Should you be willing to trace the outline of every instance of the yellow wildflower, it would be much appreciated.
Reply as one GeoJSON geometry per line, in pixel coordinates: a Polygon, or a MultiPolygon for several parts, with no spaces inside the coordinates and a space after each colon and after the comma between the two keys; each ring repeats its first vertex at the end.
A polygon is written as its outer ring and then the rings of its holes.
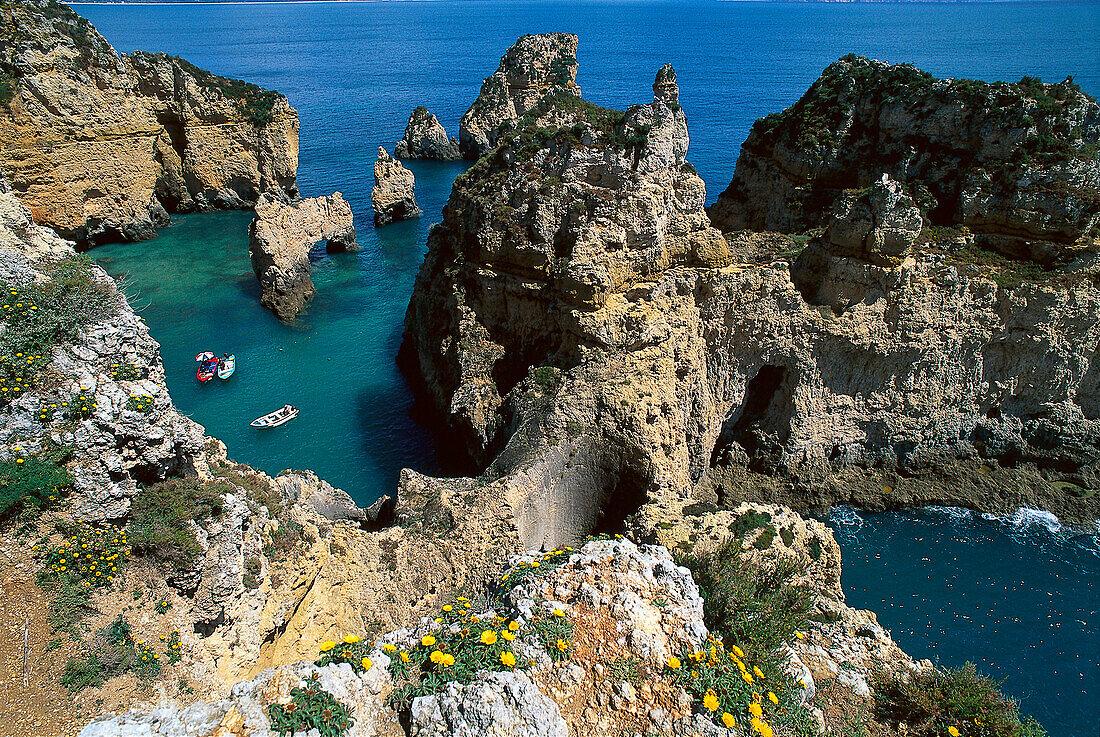
{"type": "Polygon", "coordinates": [[[519,628],[518,622],[514,621],[510,621],[508,625],[508,629],[513,632],[517,631],[519,628]]]}
{"type": "Polygon", "coordinates": [[[677,657],[673,656],[668,659],[667,664],[669,668],[674,669],[679,669],[681,666],[681,661],[677,657]]]}
{"type": "Polygon", "coordinates": [[[388,653],[392,653],[396,651],[396,646],[390,643],[386,643],[381,646],[383,650],[388,653]]]}
{"type": "Polygon", "coordinates": [[[422,647],[429,647],[433,646],[436,642],[436,638],[429,634],[422,637],[421,642],[422,647]]]}
{"type": "Polygon", "coordinates": [[[765,677],[762,671],[756,666],[754,666],[753,671],[754,675],[759,679],[764,680],[765,677]]]}
{"type": "Polygon", "coordinates": [[[553,611],[553,616],[558,617],[564,617],[565,613],[560,609],[556,608],[553,611]]]}
{"type": "Polygon", "coordinates": [[[740,658],[744,658],[746,653],[736,645],[732,645],[730,648],[735,655],[740,658]]]}
{"type": "Polygon", "coordinates": [[[716,693],[712,690],[708,690],[703,700],[703,704],[705,708],[712,712],[717,710],[719,703],[716,693]]]}
{"type": "Polygon", "coordinates": [[[722,715],[722,722],[728,729],[732,729],[736,726],[736,722],[734,717],[728,712],[724,712],[722,715]]]}
{"type": "Polygon", "coordinates": [[[360,638],[355,635],[348,635],[344,637],[344,644],[354,644],[359,642],[360,638]]]}
{"type": "Polygon", "coordinates": [[[408,653],[402,650],[399,655],[402,662],[406,663],[410,663],[410,657],[408,653]]]}
{"type": "Polygon", "coordinates": [[[493,630],[486,630],[481,633],[480,640],[481,643],[487,645],[492,645],[496,643],[498,639],[497,632],[493,630]]]}
{"type": "Polygon", "coordinates": [[[567,641],[559,638],[556,643],[556,647],[557,647],[559,651],[564,652],[568,649],[569,646],[567,641]]]}
{"type": "Polygon", "coordinates": [[[510,642],[514,640],[516,636],[514,633],[508,630],[501,630],[501,637],[505,640],[510,642]]]}
{"type": "Polygon", "coordinates": [[[753,681],[752,675],[747,672],[742,671],[742,679],[747,683],[751,685],[753,681]]]}
{"type": "Polygon", "coordinates": [[[959,737],[960,733],[957,727],[953,726],[948,726],[948,734],[952,737],[959,737]]]}
{"type": "Polygon", "coordinates": [[[443,609],[444,612],[451,612],[453,609],[452,605],[448,604],[449,605],[444,605],[442,609],[443,609]]]}
{"type": "Polygon", "coordinates": [[[372,660],[368,657],[363,657],[361,661],[361,665],[364,670],[369,670],[373,664],[372,660]]]}
{"type": "Polygon", "coordinates": [[[750,703],[748,709],[751,715],[757,718],[761,718],[763,714],[762,708],[759,703],[755,702],[750,703]]]}
{"type": "Polygon", "coordinates": [[[767,697],[773,704],[778,705],[778,699],[775,693],[769,691],[767,694],[767,697]]]}
{"type": "Polygon", "coordinates": [[[320,649],[321,652],[327,652],[333,649],[337,644],[333,641],[326,641],[321,644],[320,649]]]}
{"type": "Polygon", "coordinates": [[[503,651],[500,655],[500,660],[503,665],[510,667],[514,667],[516,663],[516,659],[513,653],[509,651],[503,651]]]}

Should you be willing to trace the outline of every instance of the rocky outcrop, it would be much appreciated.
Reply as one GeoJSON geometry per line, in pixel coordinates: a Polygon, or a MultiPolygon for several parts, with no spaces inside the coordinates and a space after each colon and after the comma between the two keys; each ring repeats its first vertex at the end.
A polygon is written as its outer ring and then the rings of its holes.
{"type": "MultiPolygon", "coordinates": [[[[532,552],[512,558],[504,569],[514,577],[487,606],[442,596],[433,616],[365,643],[360,629],[332,631],[327,653],[352,646],[368,660],[317,665],[305,662],[276,666],[238,684],[220,701],[182,706],[172,702],[94,721],[81,732],[81,737],[119,737],[131,734],[171,737],[205,733],[272,735],[271,705],[288,705],[296,688],[326,693],[349,711],[348,735],[402,735],[402,723],[412,735],[508,735],[513,736],[629,734],[647,730],[665,735],[726,737],[744,733],[725,729],[700,702],[702,694],[688,694],[670,660],[690,653],[713,668],[722,654],[703,621],[704,602],[689,570],[676,564],[666,548],[617,540],[595,540],[574,551],[532,552]],[[438,667],[439,685],[400,708],[397,688],[409,667],[403,657],[419,662],[439,640],[452,639],[472,627],[495,637],[508,632],[507,650],[517,658],[515,668],[489,660],[475,673],[463,676],[438,667]],[[566,656],[536,628],[548,619],[564,622],[566,656]],[[551,569],[541,575],[532,564],[551,569]]],[[[812,573],[808,579],[816,613],[809,626],[776,653],[790,675],[789,689],[780,690],[778,681],[765,686],[782,694],[783,703],[765,705],[768,720],[793,709],[825,722],[815,699],[818,685],[836,681],[850,693],[867,697],[869,673],[886,671],[904,676],[931,667],[929,662],[916,663],[897,647],[871,614],[846,607],[838,586],[813,588],[812,573]]],[[[774,571],[778,561],[800,554],[811,534],[839,566],[839,551],[826,527],[772,507],[778,523],[803,526],[789,538],[793,547],[744,545],[740,555],[774,571]]],[[[750,720],[749,695],[730,695],[729,707],[746,725],[750,720]]],[[[457,658],[471,658],[471,653],[453,649],[457,658]]],[[[726,643],[727,652],[737,653],[736,643],[726,643]]]]}
{"type": "Polygon", "coordinates": [[[882,179],[863,191],[847,192],[838,197],[827,219],[823,239],[832,254],[851,256],[881,266],[897,266],[909,255],[923,228],[921,212],[903,186],[883,174],[882,179]]]}
{"type": "Polygon", "coordinates": [[[152,238],[171,213],[220,208],[251,208],[263,193],[279,198],[297,197],[298,115],[283,96],[248,83],[214,76],[176,57],[140,52],[120,56],[87,21],[56,0],[14,0],[0,16],[5,41],[0,66],[6,92],[0,106],[0,169],[37,221],[82,244],[152,238]]]}
{"type": "Polygon", "coordinates": [[[560,360],[567,363],[578,359],[578,317],[603,307],[612,296],[679,264],[722,266],[732,258],[726,243],[704,214],[705,185],[685,160],[688,138],[684,113],[659,100],[621,112],[598,107],[572,96],[546,98],[527,113],[495,150],[457,180],[442,223],[429,236],[429,254],[419,275],[407,315],[403,360],[415,379],[419,379],[477,462],[486,463],[498,448],[495,437],[501,426],[501,397],[535,365],[562,349],[560,360]]]}
{"type": "Polygon", "coordinates": [[[48,228],[35,224],[28,209],[15,196],[6,180],[0,178],[0,250],[18,254],[32,261],[48,256],[65,256],[73,253],[73,244],[61,238],[53,231],[48,228]]]}
{"type": "Polygon", "coordinates": [[[397,142],[395,149],[395,156],[400,159],[416,159],[457,160],[462,158],[457,139],[449,137],[436,116],[423,106],[417,106],[410,115],[402,140],[397,142]]]}
{"type": "Polygon", "coordinates": [[[261,303],[284,321],[292,320],[316,292],[310,274],[309,254],[315,245],[324,240],[327,252],[339,252],[358,249],[351,207],[337,191],[332,195],[286,203],[268,195],[262,196],[255,209],[256,215],[249,227],[249,253],[254,272],[262,287],[261,303]]]}
{"type": "Polygon", "coordinates": [[[757,121],[742,149],[731,184],[709,211],[722,230],[754,229],[799,232],[820,226],[844,189],[869,187],[884,174],[905,186],[932,226],[967,226],[983,243],[1012,257],[1062,265],[1079,253],[1100,250],[1100,106],[1070,80],[1052,85],[1027,77],[1015,84],[937,79],[915,68],[848,56],[829,66],[795,106],[757,121]]]}
{"type": "Polygon", "coordinates": [[[415,182],[413,173],[403,166],[382,147],[379,147],[378,156],[374,165],[374,176],[375,182],[371,196],[374,212],[374,222],[376,227],[408,219],[418,218],[421,212],[416,203],[414,193],[415,182]]]}
{"type": "MultiPolygon", "coordinates": [[[[665,70],[657,79],[655,102],[616,114],[570,98],[548,98],[516,123],[514,131],[456,182],[441,225],[433,231],[406,318],[402,363],[423,398],[442,418],[477,468],[527,490],[516,527],[525,546],[556,545],[627,516],[647,500],[697,495],[716,468],[736,466],[787,479],[793,490],[784,500],[815,509],[836,501],[866,499],[867,477],[844,469],[879,469],[913,478],[964,460],[1030,468],[1027,484],[1002,485],[990,494],[961,494],[960,484],[937,485],[938,502],[1012,513],[1029,495],[1060,515],[1088,519],[1100,515],[1096,496],[1061,489],[1098,487],[1097,343],[1100,338],[1100,266],[1089,256],[1062,270],[1023,270],[979,248],[963,230],[956,240],[929,241],[913,207],[917,199],[880,174],[866,192],[850,191],[824,237],[803,245],[787,237],[745,234],[726,242],[703,219],[704,188],[683,156],[688,140],[683,114],[660,98],[673,92],[665,70]]],[[[875,483],[878,507],[902,503],[893,483],[875,483]]]]}
{"type": "Polygon", "coordinates": [[[461,118],[459,142],[463,155],[469,159],[477,159],[495,147],[502,128],[526,114],[548,95],[566,95],[580,98],[580,90],[575,81],[577,70],[576,54],[578,42],[577,36],[572,34],[556,33],[523,36],[512,45],[501,59],[498,70],[484,80],[479,96],[461,118]]]}

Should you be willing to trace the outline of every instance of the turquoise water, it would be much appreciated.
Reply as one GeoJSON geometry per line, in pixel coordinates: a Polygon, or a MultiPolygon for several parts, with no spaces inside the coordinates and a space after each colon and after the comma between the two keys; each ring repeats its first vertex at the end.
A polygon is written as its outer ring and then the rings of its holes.
{"type": "MultiPolygon", "coordinates": [[[[169,386],[177,405],[227,444],[232,457],[274,473],[290,465],[312,469],[365,504],[392,490],[400,467],[438,473],[443,468],[431,438],[409,418],[410,394],[394,364],[404,312],[431,222],[437,219],[461,164],[412,162],[424,219],[375,230],[370,223],[370,191],[376,147],[399,140],[410,109],[424,103],[457,135],[457,121],[512,40],[524,33],[571,30],[581,35],[579,82],[588,100],[619,108],[649,99],[654,71],[667,60],[676,66],[692,138],[690,157],[707,184],[710,201],[726,186],[752,120],[793,103],[828,63],[849,52],[916,64],[937,75],[1014,80],[1029,74],[1056,81],[1071,75],[1092,95],[1100,94],[1100,3],[904,3],[528,2],[462,2],[77,6],[121,52],[142,48],[177,54],[216,73],[248,79],[286,93],[301,115],[300,187],[305,197],[341,190],[356,211],[361,253],[316,256],[313,275],[319,294],[295,326],[283,326],[257,304],[258,289],[247,258],[246,215],[235,213],[183,217],[153,242],[102,247],[93,252],[113,275],[127,275],[128,290],[162,346],[169,386]],[[229,382],[199,386],[194,378],[194,355],[205,349],[236,352],[239,371],[229,382]],[[276,431],[253,431],[247,421],[287,401],[301,407],[301,417],[276,431]]],[[[1096,737],[1100,714],[1096,681],[1096,543],[1054,544],[1040,532],[1014,536],[1003,523],[912,514],[859,518],[860,527],[835,522],[845,555],[845,583],[854,604],[874,608],[907,650],[952,665],[975,659],[1044,720],[1052,735],[1096,737]]]]}

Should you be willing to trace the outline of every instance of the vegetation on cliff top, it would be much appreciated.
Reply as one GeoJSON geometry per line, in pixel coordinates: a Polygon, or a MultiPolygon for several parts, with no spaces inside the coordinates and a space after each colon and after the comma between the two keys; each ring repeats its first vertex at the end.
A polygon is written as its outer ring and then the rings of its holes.
{"type": "Polygon", "coordinates": [[[264,127],[274,121],[274,108],[278,100],[282,97],[280,93],[265,89],[255,84],[236,79],[221,77],[199,68],[184,59],[174,56],[166,56],[185,72],[191,75],[201,87],[207,90],[214,91],[227,98],[235,101],[241,113],[249,123],[258,128],[264,127]]]}
{"type": "Polygon", "coordinates": [[[1066,112],[1068,106],[1087,97],[1071,77],[1060,83],[1046,84],[1036,77],[1025,77],[1015,83],[996,82],[990,83],[967,79],[940,80],[909,64],[886,65],[849,54],[830,65],[794,105],[757,121],[753,125],[754,145],[773,146],[781,139],[808,153],[838,147],[837,132],[843,129],[852,106],[873,110],[901,102],[910,113],[917,114],[934,106],[956,104],[972,115],[1005,129],[1031,130],[1016,149],[1017,163],[1055,163],[1073,158],[1096,158],[1095,144],[1085,140],[1080,126],[1070,125],[1066,112]]]}
{"type": "Polygon", "coordinates": [[[938,737],[945,734],[969,737],[1045,737],[1047,733],[1034,719],[1021,717],[1017,703],[1001,694],[997,683],[977,672],[973,664],[967,662],[962,668],[951,670],[936,668],[914,675],[905,681],[880,674],[875,680],[876,715],[885,721],[907,724],[909,735],[916,737],[938,737]]]}

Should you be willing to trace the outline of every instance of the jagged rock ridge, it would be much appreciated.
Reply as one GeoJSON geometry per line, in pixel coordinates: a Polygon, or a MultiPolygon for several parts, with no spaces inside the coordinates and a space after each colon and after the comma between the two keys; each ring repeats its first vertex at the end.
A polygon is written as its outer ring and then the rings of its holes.
{"type": "Polygon", "coordinates": [[[298,115],[282,95],[247,83],[215,76],[173,56],[140,52],[120,56],[87,21],[56,0],[12,0],[0,13],[0,90],[0,168],[37,221],[82,244],[152,238],[171,212],[252,207],[263,192],[282,199],[297,197],[298,115]]]}
{"type": "Polygon", "coordinates": [[[1050,85],[1028,77],[1014,84],[938,79],[907,64],[894,65],[849,55],[829,66],[799,101],[786,110],[757,121],[743,146],[732,182],[709,210],[716,224],[725,230],[751,229],[801,232],[818,226],[842,190],[868,187],[885,173],[908,187],[931,225],[967,227],[991,247],[1017,258],[1063,263],[1082,251],[1097,251],[1100,234],[1100,106],[1070,80],[1050,85]]]}
{"type": "Polygon", "coordinates": [[[283,321],[292,320],[316,292],[310,274],[309,253],[316,244],[324,240],[327,252],[340,252],[358,249],[351,208],[340,192],[328,196],[299,200],[289,204],[267,195],[261,197],[255,208],[256,215],[249,227],[249,254],[253,269],[262,287],[261,304],[270,309],[283,321]]]}
{"type": "Polygon", "coordinates": [[[548,94],[580,96],[580,90],[575,81],[577,70],[576,54],[578,39],[575,34],[554,33],[523,36],[512,45],[502,57],[497,71],[484,80],[479,96],[461,118],[459,142],[463,155],[470,159],[476,159],[495,147],[502,124],[515,120],[524,115],[548,94]]]}
{"type": "Polygon", "coordinates": [[[397,142],[394,155],[400,159],[420,159],[457,160],[462,158],[457,139],[449,137],[436,116],[423,106],[417,106],[410,115],[402,140],[397,142]]]}

